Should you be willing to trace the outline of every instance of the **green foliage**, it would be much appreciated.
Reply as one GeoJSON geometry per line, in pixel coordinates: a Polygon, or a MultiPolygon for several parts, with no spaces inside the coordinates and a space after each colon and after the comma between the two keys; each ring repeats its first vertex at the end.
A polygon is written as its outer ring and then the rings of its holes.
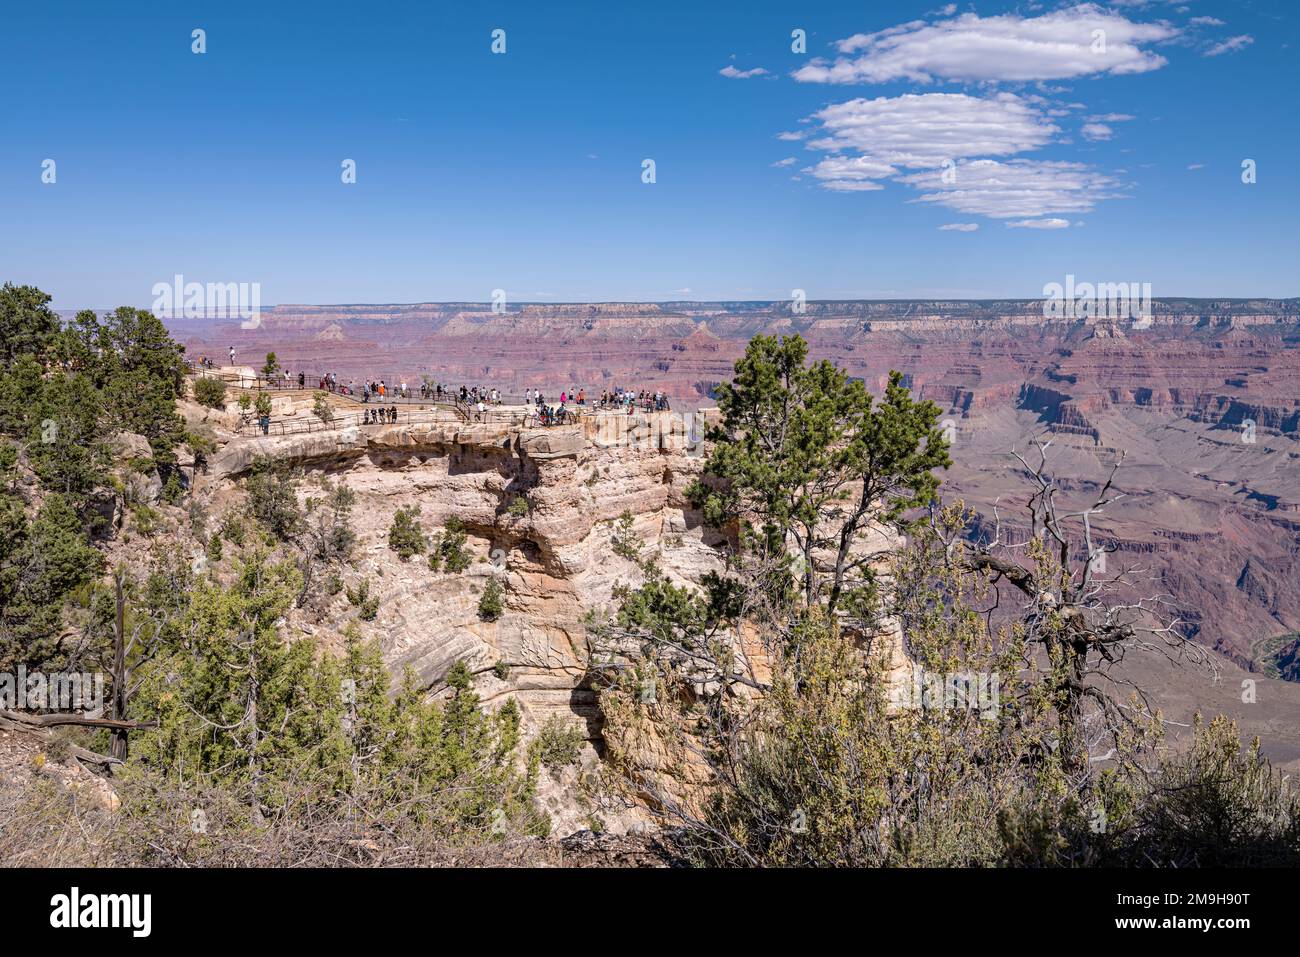
{"type": "Polygon", "coordinates": [[[633,526],[634,518],[630,510],[624,510],[619,519],[611,539],[611,546],[616,555],[633,562],[639,562],[641,557],[639,540],[635,534],[633,526]]]}
{"type": "Polygon", "coordinates": [[[159,721],[158,731],[143,738],[132,754],[132,769],[199,789],[217,786],[248,797],[268,814],[310,803],[319,812],[365,807],[364,819],[377,829],[413,821],[450,840],[520,833],[545,834],[548,822],[533,806],[537,765],[517,771],[520,713],[512,699],[494,713],[483,710],[463,662],[447,676],[447,694],[441,701],[427,702],[409,679],[393,694],[377,647],[350,631],[342,658],[320,657],[309,641],[284,642],[274,623],[288,609],[297,586],[295,569],[258,553],[240,567],[237,580],[228,590],[201,580],[193,589],[176,637],[152,667],[132,711],[159,721]]]}
{"type": "Polygon", "coordinates": [[[261,370],[263,376],[270,378],[276,375],[280,368],[275,352],[268,352],[263,366],[261,370]]]}
{"type": "MultiPolygon", "coordinates": [[[[212,378],[202,377],[195,380],[193,387],[194,400],[201,405],[216,409],[224,408],[227,386],[223,380],[212,378]]],[[[241,395],[241,403],[247,396],[241,395]]]]}
{"type": "Polygon", "coordinates": [[[564,721],[557,716],[552,716],[542,727],[529,745],[530,756],[534,756],[542,767],[554,774],[559,774],[566,767],[576,766],[580,760],[582,746],[587,738],[579,727],[564,721]]]}
{"type": "Polygon", "coordinates": [[[1164,761],[1151,796],[1134,809],[1131,832],[1118,835],[1124,863],[1176,867],[1294,867],[1300,864],[1300,792],[1261,755],[1258,738],[1244,749],[1236,723],[1221,715],[1205,726],[1197,714],[1191,748],[1164,761]]]}
{"type": "Polygon", "coordinates": [[[328,424],[333,422],[335,417],[333,409],[329,402],[326,393],[317,391],[314,395],[313,413],[318,419],[324,423],[328,424]]]}
{"type": "Polygon", "coordinates": [[[345,562],[350,558],[358,538],[351,524],[351,515],[355,502],[356,495],[346,484],[330,482],[327,478],[322,485],[325,496],[319,504],[314,499],[309,501],[311,515],[308,522],[309,538],[308,550],[312,558],[328,562],[345,562]]]}
{"type": "Polygon", "coordinates": [[[528,499],[521,495],[512,499],[507,509],[507,513],[513,517],[520,518],[527,517],[530,510],[528,499]]]}
{"type": "Polygon", "coordinates": [[[99,553],[87,543],[82,522],[62,495],[49,495],[33,520],[28,522],[20,499],[10,491],[0,494],[0,671],[12,671],[19,663],[35,669],[59,656],[61,644],[57,636],[63,608],[74,592],[94,579],[102,565],[99,553]]]}
{"type": "Polygon", "coordinates": [[[39,361],[45,357],[51,349],[60,327],[59,318],[49,306],[52,297],[32,286],[15,286],[7,281],[0,289],[0,369],[8,369],[23,355],[39,361]]]}
{"type": "Polygon", "coordinates": [[[89,310],[79,313],[59,337],[60,361],[90,379],[102,396],[110,430],[142,434],[149,442],[155,458],[164,474],[175,466],[175,447],[183,440],[184,422],[175,412],[175,401],[183,394],[184,374],[183,348],[172,340],[159,318],[146,310],[123,307],[102,317],[89,310]]]}
{"type": "Polygon", "coordinates": [[[297,496],[297,483],[284,463],[271,463],[264,459],[257,459],[254,464],[246,485],[249,512],[269,534],[281,540],[291,540],[303,530],[304,522],[297,496]]]}
{"type": "Polygon", "coordinates": [[[493,622],[499,619],[504,610],[503,601],[504,590],[494,575],[488,581],[480,597],[478,605],[478,615],[481,620],[493,622]]]}
{"type": "Polygon", "coordinates": [[[246,532],[244,520],[238,512],[233,510],[225,512],[219,532],[221,538],[237,546],[243,546],[245,542],[246,532]]]}
{"type": "Polygon", "coordinates": [[[31,357],[22,357],[7,374],[0,375],[0,429],[19,441],[25,452],[27,461],[44,489],[60,493],[80,513],[87,514],[94,489],[106,483],[111,458],[108,440],[109,417],[101,395],[87,376],[62,372],[46,374],[31,357]]]}
{"type": "Polygon", "coordinates": [[[913,402],[899,372],[892,373],[883,398],[877,403],[863,385],[826,360],[807,364],[807,344],[798,335],[780,339],[759,335],[749,342],[745,356],[736,363],[733,381],[718,388],[718,404],[724,421],[712,436],[716,444],[704,471],[704,481],[695,483],[687,493],[712,525],[724,529],[734,526],[741,531],[741,545],[761,561],[780,562],[795,558],[792,578],[805,608],[818,604],[831,614],[841,607],[860,615],[872,604],[875,586],[869,557],[854,549],[873,528],[905,526],[908,512],[933,502],[939,482],[932,470],[951,464],[938,424],[939,409],[932,402],[913,402]],[[814,559],[823,550],[836,555],[833,564],[824,570],[814,559]]]}
{"type": "Polygon", "coordinates": [[[430,568],[435,571],[442,570],[450,574],[460,574],[471,564],[469,555],[465,548],[467,537],[463,524],[454,517],[448,519],[430,554],[429,561],[430,568]]]}
{"type": "Polygon", "coordinates": [[[372,621],[377,617],[379,598],[370,594],[369,580],[363,577],[355,589],[348,587],[346,593],[349,603],[358,608],[359,617],[365,621],[372,621]]]}
{"type": "Polygon", "coordinates": [[[414,555],[423,554],[428,546],[424,533],[419,524],[420,507],[416,505],[408,508],[400,508],[396,510],[388,535],[389,548],[398,554],[402,561],[407,561],[414,555]]]}
{"type": "Polygon", "coordinates": [[[271,416],[273,404],[271,396],[265,392],[259,392],[254,403],[254,408],[256,413],[259,418],[271,416]]]}

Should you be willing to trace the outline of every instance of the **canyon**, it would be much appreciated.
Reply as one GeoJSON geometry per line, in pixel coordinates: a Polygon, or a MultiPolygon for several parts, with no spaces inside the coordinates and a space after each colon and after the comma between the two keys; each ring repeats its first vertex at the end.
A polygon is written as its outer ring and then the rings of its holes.
{"type": "Polygon", "coordinates": [[[514,395],[538,387],[553,401],[563,389],[665,389],[678,412],[705,408],[752,336],[800,334],[816,358],[827,358],[879,393],[894,368],[917,395],[939,405],[955,464],[944,476],[944,497],[963,500],[980,514],[974,534],[989,534],[996,510],[1004,536],[1028,533],[1019,523],[1026,493],[1024,468],[1010,453],[1050,439],[1051,466],[1081,501],[1098,490],[1122,456],[1115,482],[1124,495],[1101,517],[1096,530],[1109,555],[1177,608],[1182,633],[1251,672],[1293,675],[1300,630],[1300,300],[1153,300],[1150,320],[1045,319],[1042,300],[862,302],[714,302],[514,304],[499,312],[486,303],[430,303],[399,305],[281,305],[264,309],[257,329],[195,320],[168,321],[190,356],[222,359],[233,345],[241,362],[256,367],[270,350],[291,373],[307,371],[309,383],[327,371],[348,379],[478,384],[514,395]]]}

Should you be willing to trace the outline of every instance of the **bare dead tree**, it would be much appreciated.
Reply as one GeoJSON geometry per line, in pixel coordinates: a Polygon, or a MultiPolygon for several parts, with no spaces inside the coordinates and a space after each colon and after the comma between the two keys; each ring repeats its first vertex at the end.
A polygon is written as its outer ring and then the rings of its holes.
{"type": "Polygon", "coordinates": [[[1051,440],[1036,440],[1028,457],[1012,450],[1033,487],[1025,506],[1031,527],[1029,541],[1009,542],[996,502],[992,537],[983,541],[950,541],[948,555],[968,569],[988,576],[995,585],[1009,585],[1020,597],[1018,617],[1029,642],[1042,648],[1050,668],[1046,679],[1059,725],[1062,765],[1070,775],[1086,779],[1090,751],[1108,739],[1116,747],[1125,731],[1138,731],[1138,720],[1153,714],[1145,691],[1123,676],[1117,667],[1132,650],[1156,651],[1173,660],[1210,668],[1208,652],[1183,638],[1174,606],[1143,568],[1125,567],[1108,571],[1105,557],[1116,549],[1100,542],[1096,522],[1108,507],[1126,496],[1114,484],[1125,457],[1121,453],[1098,491],[1084,507],[1072,509],[1063,503],[1066,494],[1047,465],[1051,440]],[[1121,692],[1137,696],[1137,708],[1126,704],[1121,692]]]}
{"type": "MultiPolygon", "coordinates": [[[[153,658],[159,648],[162,631],[172,616],[169,609],[154,610],[150,613],[134,615],[129,629],[127,623],[126,571],[120,566],[114,572],[114,639],[112,663],[109,669],[112,687],[111,722],[98,725],[111,728],[110,756],[117,762],[126,761],[129,748],[130,731],[157,727],[157,722],[134,722],[127,717],[130,702],[144,681],[136,676],[143,665],[153,658]]],[[[180,582],[175,582],[176,593],[180,594],[180,582]]]]}

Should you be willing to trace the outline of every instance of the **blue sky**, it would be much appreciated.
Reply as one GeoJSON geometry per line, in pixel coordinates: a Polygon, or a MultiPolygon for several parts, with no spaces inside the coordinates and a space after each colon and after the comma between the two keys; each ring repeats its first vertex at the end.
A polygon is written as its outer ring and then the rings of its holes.
{"type": "Polygon", "coordinates": [[[499,287],[513,300],[771,299],[804,288],[809,298],[1032,297],[1070,272],[1087,281],[1149,281],[1156,296],[1298,296],[1297,8],[1284,0],[1129,0],[1119,5],[762,2],[497,4],[319,3],[11,3],[0,36],[0,101],[6,121],[0,158],[0,278],[42,286],[60,308],[150,305],[155,282],[260,282],[263,303],[485,300],[499,287]],[[1257,162],[1257,183],[1241,183],[1242,159],[1257,162]],[[340,163],[356,160],[357,183],[342,184],[340,163]],[[506,30],[506,53],[491,53],[492,29],[506,30]],[[207,52],[191,53],[193,29],[206,30],[207,52]],[[56,160],[56,183],[41,182],[43,160],[56,160]],[[794,29],[806,30],[806,53],[791,51],[794,29]],[[656,183],[641,182],[645,158],[654,159],[656,183]]]}

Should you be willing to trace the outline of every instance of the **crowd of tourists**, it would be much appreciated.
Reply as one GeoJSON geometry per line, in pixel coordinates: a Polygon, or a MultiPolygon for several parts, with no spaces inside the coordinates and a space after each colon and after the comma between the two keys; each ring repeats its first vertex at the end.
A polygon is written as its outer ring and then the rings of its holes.
{"type": "MultiPolygon", "coordinates": [[[[484,421],[489,407],[504,404],[500,390],[479,385],[455,387],[425,379],[413,391],[405,380],[391,385],[383,379],[365,381],[358,386],[354,379],[342,384],[335,372],[309,377],[303,370],[294,375],[285,367],[266,376],[267,387],[304,390],[310,388],[348,396],[358,396],[361,402],[381,407],[364,411],[362,425],[396,423],[397,405],[383,406],[390,401],[415,399],[431,402],[455,402],[469,407],[476,420],[484,421]]],[[[558,397],[547,398],[540,389],[530,387],[524,391],[524,404],[532,410],[531,417],[539,425],[550,426],[574,421],[582,411],[595,410],[625,413],[667,411],[670,407],[668,394],[661,390],[603,389],[598,396],[589,396],[585,388],[561,390],[558,397]]],[[[197,361],[202,369],[216,368],[211,360],[202,355],[197,361]]],[[[230,362],[234,363],[234,347],[230,351],[230,362]]]]}

